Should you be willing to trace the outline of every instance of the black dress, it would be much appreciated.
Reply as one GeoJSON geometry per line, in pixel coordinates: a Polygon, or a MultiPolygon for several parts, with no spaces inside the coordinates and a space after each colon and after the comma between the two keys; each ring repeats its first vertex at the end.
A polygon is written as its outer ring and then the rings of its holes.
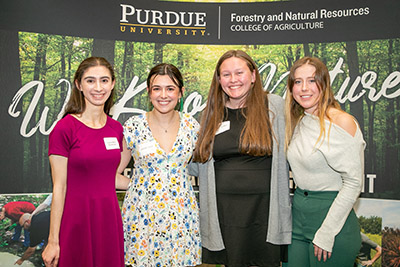
{"type": "Polygon", "coordinates": [[[243,128],[245,120],[240,109],[228,109],[225,120],[230,122],[230,129],[215,136],[213,151],[213,157],[215,161],[215,168],[217,199],[218,215],[225,249],[221,251],[210,251],[203,248],[203,262],[213,264],[223,264],[230,267],[259,266],[279,266],[280,260],[280,246],[271,244],[266,242],[268,222],[270,193],[271,166],[272,156],[257,157],[239,153],[239,144],[240,134],[243,128]]]}

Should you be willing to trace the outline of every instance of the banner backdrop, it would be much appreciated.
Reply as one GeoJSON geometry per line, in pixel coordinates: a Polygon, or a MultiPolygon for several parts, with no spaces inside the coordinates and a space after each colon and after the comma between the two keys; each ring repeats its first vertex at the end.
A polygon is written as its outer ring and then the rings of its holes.
{"type": "MultiPolygon", "coordinates": [[[[365,204],[378,198],[375,203],[393,203],[397,208],[400,197],[400,24],[399,16],[400,0],[341,0],[329,1],[305,0],[246,3],[198,3],[145,0],[78,0],[10,0],[0,2],[0,120],[2,127],[0,134],[0,196],[3,202],[10,201],[10,194],[44,193],[51,192],[52,188],[47,152],[48,146],[48,135],[62,115],[62,110],[70,95],[72,77],[79,63],[88,56],[104,56],[115,66],[117,79],[116,88],[116,103],[113,108],[113,117],[123,123],[128,117],[149,110],[145,82],[149,68],[160,62],[173,63],[183,72],[185,83],[184,110],[198,118],[205,104],[216,61],[227,49],[242,49],[252,56],[259,67],[265,90],[285,97],[287,71],[296,60],[305,55],[319,57],[327,64],[336,96],[343,109],[355,116],[359,123],[367,144],[365,155],[365,180],[362,196],[365,204]]],[[[398,224],[390,224],[384,233],[390,233],[398,239],[384,239],[399,243],[398,224]]],[[[394,220],[389,208],[384,217],[386,221],[394,220]]]]}
{"type": "Polygon", "coordinates": [[[259,66],[266,90],[284,96],[287,72],[295,60],[304,55],[321,57],[331,71],[332,85],[343,108],[355,116],[359,122],[367,143],[365,173],[365,186],[363,196],[380,198],[399,199],[400,186],[399,148],[400,140],[399,112],[400,108],[399,35],[400,21],[396,18],[400,5],[400,1],[297,1],[229,4],[225,3],[186,3],[154,1],[34,1],[13,0],[2,3],[0,14],[0,54],[2,95],[0,117],[4,128],[0,133],[2,149],[0,164],[2,183],[0,193],[34,193],[52,191],[47,154],[47,136],[62,114],[62,109],[68,99],[71,88],[71,78],[79,62],[90,55],[104,56],[115,65],[117,76],[117,101],[113,110],[113,117],[123,123],[128,116],[147,111],[148,104],[145,92],[145,80],[148,70],[158,62],[170,62],[179,67],[184,74],[187,88],[184,109],[197,117],[203,108],[211,78],[218,57],[226,50],[232,48],[244,49],[253,57],[259,66]],[[214,44],[242,44],[237,46],[225,45],[209,45],[214,44]]]}

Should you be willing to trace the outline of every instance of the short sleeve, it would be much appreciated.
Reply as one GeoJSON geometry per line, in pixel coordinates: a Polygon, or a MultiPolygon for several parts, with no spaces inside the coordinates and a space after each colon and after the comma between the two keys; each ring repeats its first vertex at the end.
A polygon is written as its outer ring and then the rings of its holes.
{"type": "Polygon", "coordinates": [[[68,122],[67,117],[65,117],[57,123],[55,127],[52,131],[49,136],[49,142],[48,155],[58,155],[66,157],[70,156],[69,155],[70,150],[72,141],[71,140],[72,131],[71,126],[73,125],[68,125],[68,122]]]}
{"type": "Polygon", "coordinates": [[[131,150],[133,149],[134,137],[135,135],[139,135],[139,131],[137,129],[134,125],[134,118],[136,117],[131,117],[124,123],[123,128],[123,135],[125,139],[127,146],[128,149],[131,150]]]}
{"type": "Polygon", "coordinates": [[[120,150],[122,153],[123,149],[123,141],[124,137],[122,125],[120,126],[119,137],[119,141],[118,139],[120,146],[120,150]]]}
{"type": "Polygon", "coordinates": [[[119,144],[120,150],[121,152],[123,149],[123,139],[124,137],[123,128],[120,122],[111,118],[109,118],[110,122],[110,125],[115,132],[116,132],[117,138],[119,144]]]}
{"type": "Polygon", "coordinates": [[[198,139],[198,135],[200,127],[199,123],[198,122],[195,118],[188,114],[187,114],[190,123],[191,135],[193,143],[193,147],[195,147],[196,144],[198,139]]]}

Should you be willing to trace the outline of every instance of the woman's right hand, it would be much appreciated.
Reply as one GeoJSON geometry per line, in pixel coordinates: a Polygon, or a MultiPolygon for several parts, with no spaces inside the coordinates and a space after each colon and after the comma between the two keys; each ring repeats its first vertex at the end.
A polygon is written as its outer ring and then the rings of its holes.
{"type": "Polygon", "coordinates": [[[324,262],[331,257],[332,252],[329,252],[325,250],[314,244],[313,243],[314,249],[314,256],[317,257],[318,261],[321,261],[322,258],[324,262]]]}
{"type": "Polygon", "coordinates": [[[42,257],[46,267],[56,267],[58,264],[59,256],[60,252],[60,248],[58,244],[51,244],[49,243],[46,247],[42,254],[42,257]]]}

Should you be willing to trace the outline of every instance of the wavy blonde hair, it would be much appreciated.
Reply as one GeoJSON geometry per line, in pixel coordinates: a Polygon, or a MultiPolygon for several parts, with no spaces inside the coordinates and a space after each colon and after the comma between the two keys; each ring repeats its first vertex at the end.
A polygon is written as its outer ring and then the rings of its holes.
{"type": "Polygon", "coordinates": [[[272,142],[273,134],[271,124],[268,113],[268,92],[264,92],[259,72],[257,66],[250,56],[243,51],[239,50],[231,50],[224,53],[220,58],[217,63],[214,73],[209,92],[206,107],[202,113],[200,127],[199,137],[193,157],[193,161],[206,163],[212,153],[212,147],[214,142],[215,134],[224,118],[224,112],[226,108],[226,104],[229,99],[228,95],[224,92],[219,81],[220,79],[220,68],[222,63],[227,59],[235,57],[245,61],[250,71],[255,73],[255,81],[252,87],[246,97],[245,107],[242,111],[246,121],[240,136],[240,152],[246,154],[257,156],[271,155],[272,151],[272,142]]]}
{"type": "Polygon", "coordinates": [[[318,138],[316,144],[324,137],[326,132],[325,125],[325,117],[330,121],[332,121],[328,113],[329,108],[335,108],[341,110],[339,103],[335,99],[330,84],[330,79],[329,72],[325,64],[320,59],[313,57],[303,57],[295,62],[293,66],[291,67],[287,82],[287,89],[285,103],[286,122],[285,139],[285,149],[288,148],[296,126],[304,115],[304,108],[294,100],[292,92],[295,81],[295,71],[300,67],[307,64],[315,67],[314,78],[320,93],[320,97],[317,106],[317,112],[316,116],[318,116],[320,125],[320,133],[318,138]]]}

